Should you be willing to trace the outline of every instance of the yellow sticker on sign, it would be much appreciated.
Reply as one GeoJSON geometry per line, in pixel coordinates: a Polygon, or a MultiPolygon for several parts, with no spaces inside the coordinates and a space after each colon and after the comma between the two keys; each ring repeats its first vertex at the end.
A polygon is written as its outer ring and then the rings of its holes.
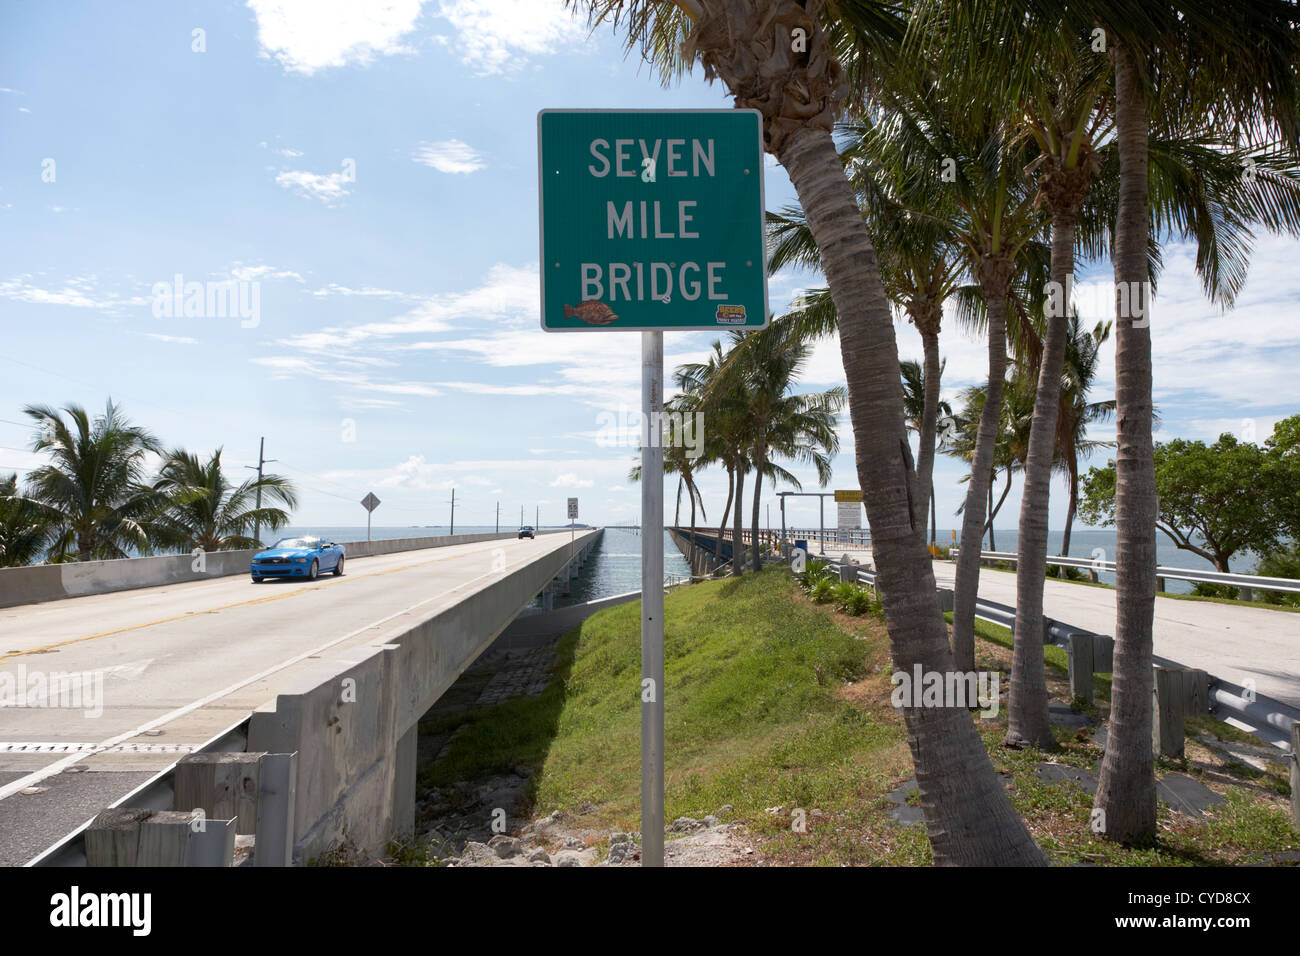
{"type": "Polygon", "coordinates": [[[847,490],[835,490],[833,499],[837,502],[844,502],[848,503],[855,502],[859,503],[863,501],[862,493],[860,489],[851,489],[847,490]]]}

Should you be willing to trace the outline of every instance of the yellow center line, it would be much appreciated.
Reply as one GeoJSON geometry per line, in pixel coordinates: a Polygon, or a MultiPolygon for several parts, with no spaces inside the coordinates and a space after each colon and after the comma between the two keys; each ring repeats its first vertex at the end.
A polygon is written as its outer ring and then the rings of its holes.
{"type": "Polygon", "coordinates": [[[73,644],[141,629],[229,609],[264,604],[289,598],[328,586],[335,587],[342,583],[391,574],[436,563],[455,560],[497,548],[478,548],[474,550],[359,575],[348,574],[343,576],[337,581],[296,588],[282,593],[190,612],[140,624],[123,627],[86,636],[57,642],[34,648],[12,652],[0,657],[0,665],[16,657],[45,652],[73,644]]]}

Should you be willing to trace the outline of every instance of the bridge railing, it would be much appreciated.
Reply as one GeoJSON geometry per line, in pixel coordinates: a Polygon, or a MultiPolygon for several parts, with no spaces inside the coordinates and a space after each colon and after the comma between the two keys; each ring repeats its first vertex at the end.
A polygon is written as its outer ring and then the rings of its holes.
{"type": "MultiPolygon", "coordinates": [[[[1163,566],[1156,566],[1158,589],[1164,590],[1164,579],[1170,579],[1227,585],[1242,589],[1244,598],[1255,589],[1288,593],[1300,593],[1300,580],[1243,573],[1232,573],[1163,566]]],[[[1116,562],[1064,556],[1047,556],[1046,563],[1051,566],[1074,568],[1091,572],[1093,577],[1099,573],[1115,573],[1116,562]]],[[[981,561],[1009,561],[1014,568],[1019,557],[1017,553],[1008,552],[980,551],[981,561]]],[[[949,552],[951,558],[955,559],[960,549],[954,545],[949,552]]]]}
{"type": "MultiPolygon", "coordinates": [[[[1237,726],[1296,758],[1296,740],[1300,733],[1300,708],[1259,694],[1255,690],[1159,656],[1152,656],[1157,671],[1178,671],[1182,686],[1175,680],[1177,701],[1160,703],[1156,719],[1174,719],[1180,727],[1184,717],[1198,713],[1230,711],[1225,717],[1235,720],[1237,726]]],[[[1071,692],[1091,700],[1092,674],[1112,672],[1114,637],[1044,617],[1043,643],[1065,648],[1068,654],[1071,692]]],[[[1015,607],[977,597],[975,616],[1015,632],[1015,607]]],[[[853,567],[846,571],[877,591],[876,573],[870,569],[853,567]]],[[[940,587],[938,591],[944,611],[952,611],[952,590],[940,587]]],[[[839,570],[840,564],[831,561],[831,566],[839,570]]],[[[1181,741],[1182,733],[1171,735],[1181,741]]],[[[1157,684],[1157,698],[1162,695],[1157,684]]]]}

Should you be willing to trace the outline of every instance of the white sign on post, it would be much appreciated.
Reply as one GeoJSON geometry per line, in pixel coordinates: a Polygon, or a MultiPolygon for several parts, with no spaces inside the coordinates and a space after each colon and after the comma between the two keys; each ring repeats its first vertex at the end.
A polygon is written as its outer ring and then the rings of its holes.
{"type": "Polygon", "coordinates": [[[842,529],[851,529],[856,530],[862,527],[861,520],[862,504],[858,502],[837,502],[837,528],[842,529]]]}
{"type": "Polygon", "coordinates": [[[578,499],[573,497],[568,498],[568,518],[572,520],[578,518],[578,499]]]}

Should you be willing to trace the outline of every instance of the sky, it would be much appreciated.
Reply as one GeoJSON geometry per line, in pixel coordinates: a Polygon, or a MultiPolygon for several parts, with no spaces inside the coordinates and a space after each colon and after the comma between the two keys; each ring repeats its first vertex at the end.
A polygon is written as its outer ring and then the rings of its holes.
{"type": "MultiPolygon", "coordinates": [[[[556,0],[227,0],[222,2],[10,3],[0,10],[0,473],[25,472],[43,462],[30,448],[29,404],[103,406],[109,396],[164,443],[206,455],[220,447],[230,476],[248,475],[264,436],[269,470],[292,478],[301,493],[294,525],[363,526],[362,496],[377,494],[376,526],[446,525],[454,487],[457,525],[516,522],[563,524],[566,497],[579,497],[581,520],[595,524],[636,521],[640,491],[626,476],[638,458],[635,416],[640,406],[640,340],[635,333],[548,334],[539,329],[536,118],[539,109],[727,108],[726,90],[695,72],[667,89],[607,25],[591,33],[556,0]],[[176,282],[218,284],[235,279],[244,311],[196,316],[171,307],[176,282]]],[[[1300,398],[1299,242],[1260,236],[1246,288],[1230,313],[1208,303],[1193,272],[1194,249],[1170,243],[1151,319],[1160,440],[1176,436],[1213,440],[1222,430],[1262,442],[1300,398]]],[[[945,399],[986,378],[987,349],[948,321],[941,338],[945,399]]],[[[941,457],[934,468],[940,528],[951,528],[964,494],[964,464],[941,457]]],[[[837,340],[818,342],[798,390],[819,391],[844,381],[837,340]]],[[[705,358],[716,332],[667,332],[665,369],[705,358]]],[[[769,305],[778,314],[816,275],[788,271],[769,279],[769,305]]],[[[852,429],[845,414],[831,487],[855,488],[852,429]]],[[[795,199],[786,174],[769,156],[764,170],[767,207],[775,210],[795,199]]],[[[708,518],[717,521],[725,496],[725,472],[700,475],[708,518]]],[[[904,320],[895,324],[901,357],[921,358],[920,337],[904,320]]],[[[816,525],[816,499],[792,499],[787,521],[816,525]]],[[[1113,394],[1113,340],[1105,348],[1096,399],[1113,394]]],[[[1064,526],[1065,485],[1054,481],[1049,526],[1064,526]]],[[[1020,504],[1017,480],[997,524],[1013,528],[1020,504]]],[[[1086,264],[1079,281],[1109,280],[1109,263],[1086,264]]],[[[1107,300],[1108,290],[1079,300],[1089,324],[1103,316],[1087,303],[1107,300]]],[[[672,520],[676,480],[667,480],[666,515],[672,520]]],[[[792,467],[809,491],[817,488],[810,470],[792,467]]]]}

